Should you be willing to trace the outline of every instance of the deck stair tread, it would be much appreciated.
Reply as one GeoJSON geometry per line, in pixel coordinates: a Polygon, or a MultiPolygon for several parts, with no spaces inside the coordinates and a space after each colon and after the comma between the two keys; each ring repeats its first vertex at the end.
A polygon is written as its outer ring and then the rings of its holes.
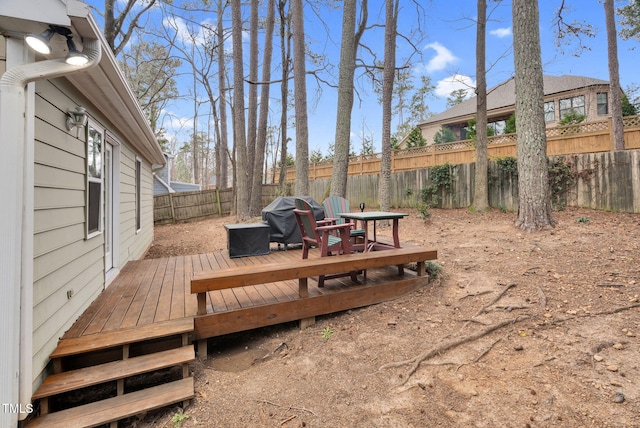
{"type": "Polygon", "coordinates": [[[193,318],[189,317],[166,321],[142,326],[116,330],[95,334],[60,340],[57,347],[49,357],[53,359],[58,358],[125,345],[137,342],[183,334],[192,332],[194,327],[193,318]]]}
{"type": "Polygon", "coordinates": [[[107,382],[182,364],[195,360],[195,351],[191,345],[178,348],[116,361],[51,375],[46,378],[33,396],[33,400],[55,395],[102,383],[107,382]]]}
{"type": "Polygon", "coordinates": [[[26,426],[30,428],[44,427],[51,428],[69,428],[94,427],[129,417],[161,407],[191,399],[194,395],[194,381],[192,377],[183,379],[153,387],[76,407],[65,410],[44,415],[36,418],[26,426]]]}

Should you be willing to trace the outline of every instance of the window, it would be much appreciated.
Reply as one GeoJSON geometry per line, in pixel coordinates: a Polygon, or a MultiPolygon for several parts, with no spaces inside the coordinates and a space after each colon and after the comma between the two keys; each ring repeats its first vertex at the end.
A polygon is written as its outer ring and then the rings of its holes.
{"type": "Polygon", "coordinates": [[[100,234],[103,226],[102,221],[103,158],[103,134],[93,126],[89,124],[87,135],[87,165],[86,228],[87,238],[100,234]]]}
{"type": "Polygon", "coordinates": [[[141,161],[136,157],[135,181],[135,192],[136,210],[135,214],[136,220],[136,231],[139,231],[141,228],[141,172],[141,161]]]}
{"type": "Polygon", "coordinates": [[[584,95],[570,98],[562,99],[559,100],[560,119],[563,119],[566,114],[573,113],[581,115],[586,115],[585,110],[585,104],[584,95]]]}
{"type": "Polygon", "coordinates": [[[604,115],[608,114],[608,93],[606,92],[600,92],[602,93],[597,93],[597,114],[600,115],[604,115]]]}
{"type": "Polygon", "coordinates": [[[555,120],[555,105],[554,101],[544,102],[544,110],[545,122],[550,122],[555,120]]]}

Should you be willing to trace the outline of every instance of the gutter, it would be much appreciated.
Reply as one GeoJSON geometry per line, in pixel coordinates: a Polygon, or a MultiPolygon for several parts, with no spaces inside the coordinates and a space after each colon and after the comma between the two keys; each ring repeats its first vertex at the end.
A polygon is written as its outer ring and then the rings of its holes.
{"type": "Polygon", "coordinates": [[[0,182],[5,184],[0,191],[3,202],[0,207],[0,265],[0,342],[5,349],[0,355],[0,403],[20,404],[20,413],[0,412],[0,426],[16,426],[18,417],[21,421],[27,416],[32,394],[33,322],[33,220],[34,198],[34,87],[28,83],[45,80],[80,72],[97,65],[101,58],[101,47],[98,39],[85,41],[83,51],[89,58],[89,62],[83,66],[66,65],[63,58],[29,63],[24,41],[7,37],[7,70],[0,79],[0,128],[3,134],[2,151],[0,158],[0,182]]]}

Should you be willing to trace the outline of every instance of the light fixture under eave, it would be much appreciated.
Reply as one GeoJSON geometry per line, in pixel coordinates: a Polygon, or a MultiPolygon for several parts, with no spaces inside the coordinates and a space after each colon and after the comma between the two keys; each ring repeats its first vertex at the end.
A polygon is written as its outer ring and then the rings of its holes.
{"type": "Polygon", "coordinates": [[[26,43],[33,49],[38,52],[42,54],[50,54],[52,50],[51,48],[50,41],[53,36],[56,32],[53,27],[50,27],[40,34],[28,34],[25,38],[26,43]]]}
{"type": "Polygon", "coordinates": [[[85,108],[81,107],[76,107],[75,111],[67,111],[66,127],[69,132],[75,127],[83,127],[87,125],[88,119],[87,113],[85,108]]]}
{"type": "Polygon", "coordinates": [[[88,63],[89,59],[87,55],[81,52],[76,48],[75,44],[72,39],[73,36],[67,35],[67,45],[69,51],[65,59],[66,63],[71,65],[82,66],[88,63]]]}
{"type": "Polygon", "coordinates": [[[88,63],[89,59],[87,55],[78,50],[73,40],[72,32],[69,28],[51,25],[41,34],[29,34],[25,36],[25,40],[28,45],[39,53],[48,55],[52,53],[52,48],[50,42],[52,37],[56,34],[63,36],[66,38],[68,53],[64,60],[68,65],[82,66],[88,63]]]}

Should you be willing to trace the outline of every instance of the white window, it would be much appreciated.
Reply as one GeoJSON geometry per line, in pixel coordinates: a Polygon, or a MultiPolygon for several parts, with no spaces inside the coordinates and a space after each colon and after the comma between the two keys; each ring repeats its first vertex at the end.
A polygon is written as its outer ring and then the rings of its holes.
{"type": "Polygon", "coordinates": [[[87,173],[86,202],[86,233],[88,238],[98,235],[102,232],[103,228],[102,218],[103,192],[103,132],[90,124],[87,133],[87,173]]]}
{"type": "Polygon", "coordinates": [[[560,119],[563,119],[566,114],[573,113],[585,116],[585,99],[583,95],[570,98],[562,99],[559,100],[560,110],[560,119]]]}
{"type": "Polygon", "coordinates": [[[600,92],[602,93],[597,93],[597,114],[600,115],[604,115],[608,114],[608,93],[606,92],[600,92]]]}
{"type": "Polygon", "coordinates": [[[545,120],[546,122],[550,122],[555,120],[555,105],[554,101],[544,102],[544,112],[545,120]]]}
{"type": "Polygon", "coordinates": [[[136,231],[141,231],[141,182],[142,164],[140,159],[136,158],[135,181],[135,186],[136,210],[135,214],[136,218],[136,231]]]}

